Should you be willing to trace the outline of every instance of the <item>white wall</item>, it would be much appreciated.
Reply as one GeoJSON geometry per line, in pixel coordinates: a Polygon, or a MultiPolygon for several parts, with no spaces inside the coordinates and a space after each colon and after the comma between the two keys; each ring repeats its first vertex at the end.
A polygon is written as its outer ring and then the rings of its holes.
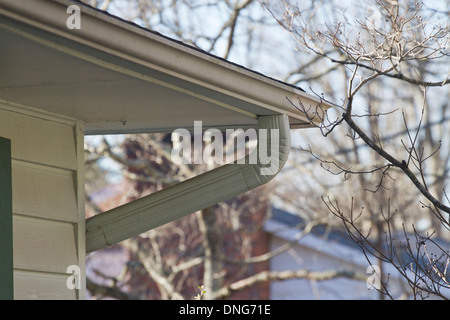
{"type": "Polygon", "coordinates": [[[84,220],[84,175],[83,130],[81,125],[75,121],[10,103],[0,100],[0,136],[11,139],[12,160],[13,198],[14,295],[14,299],[76,299],[85,297],[85,290],[69,290],[65,282],[69,276],[66,272],[69,265],[78,265],[81,269],[80,278],[82,289],[85,285],[84,274],[85,265],[84,220]]]}

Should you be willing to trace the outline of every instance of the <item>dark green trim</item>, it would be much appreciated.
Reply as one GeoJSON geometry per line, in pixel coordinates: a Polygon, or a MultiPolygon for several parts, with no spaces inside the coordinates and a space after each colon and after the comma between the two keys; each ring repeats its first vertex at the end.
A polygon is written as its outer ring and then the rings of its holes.
{"type": "Polygon", "coordinates": [[[0,300],[12,300],[14,296],[13,269],[13,237],[12,214],[12,175],[11,152],[11,141],[8,139],[0,137],[0,300]]]}

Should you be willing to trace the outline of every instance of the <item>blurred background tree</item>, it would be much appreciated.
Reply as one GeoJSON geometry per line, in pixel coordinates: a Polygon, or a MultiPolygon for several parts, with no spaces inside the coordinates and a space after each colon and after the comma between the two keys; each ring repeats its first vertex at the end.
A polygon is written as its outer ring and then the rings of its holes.
{"type": "MultiPolygon", "coordinates": [[[[327,75],[308,80],[313,84],[317,95],[335,104],[336,114],[329,114],[320,129],[324,137],[332,143],[318,150],[316,142],[313,149],[308,146],[300,149],[313,157],[325,171],[342,179],[333,186],[328,185],[323,188],[322,202],[332,214],[339,218],[370,261],[374,255],[379,261],[379,268],[383,270],[383,262],[393,265],[409,284],[415,297],[427,297],[429,293],[448,298],[449,281],[447,273],[449,262],[448,246],[441,247],[434,239],[449,239],[450,202],[447,194],[450,152],[448,103],[449,63],[448,43],[449,39],[448,4],[439,6],[436,1],[417,2],[411,1],[378,0],[371,2],[328,2],[322,5],[300,6],[296,1],[262,1],[265,7],[286,31],[292,35],[299,51],[312,56],[312,61],[322,67],[318,70],[327,75]],[[439,247],[433,258],[428,252],[430,247],[439,247]]],[[[293,106],[305,111],[313,106],[304,106],[301,101],[292,101],[293,106]]],[[[390,296],[388,290],[384,289],[380,293],[390,296]]],[[[384,274],[383,281],[387,283],[388,277],[384,274]]],[[[288,77],[300,76],[295,72],[288,77]]],[[[320,181],[318,176],[313,181],[320,181]]]]}
{"type": "MultiPolygon", "coordinates": [[[[198,292],[197,285],[204,284],[208,299],[227,297],[247,277],[246,287],[278,277],[267,273],[267,261],[278,252],[253,253],[251,243],[257,242],[259,233],[254,233],[267,219],[267,207],[273,203],[290,209],[310,224],[323,224],[347,230],[366,256],[369,264],[378,264],[382,273],[382,283],[387,284],[389,277],[383,270],[386,264],[393,265],[411,286],[408,294],[415,298],[425,298],[430,294],[444,297],[449,286],[448,278],[449,248],[440,246],[438,239],[449,240],[448,182],[450,157],[448,98],[450,94],[448,87],[448,5],[438,1],[419,3],[411,1],[281,1],[231,0],[217,1],[195,0],[172,1],[156,0],[141,1],[100,0],[85,2],[153,30],[272,77],[297,85],[335,105],[320,128],[292,131],[293,141],[290,160],[279,176],[267,185],[240,197],[149,232],[124,244],[132,254],[124,278],[137,289],[126,297],[191,298],[198,292]],[[149,293],[149,281],[139,281],[139,272],[152,280],[158,294],[149,293]],[[232,241],[236,251],[226,252],[223,240],[232,241]],[[258,280],[250,275],[254,272],[266,275],[258,280]],[[431,246],[439,250],[432,256],[429,251],[431,246]],[[179,253],[189,252],[189,258],[179,253]],[[249,262],[237,264],[237,260],[249,262]]],[[[87,139],[88,190],[94,191],[107,185],[105,168],[99,162],[107,158],[119,164],[121,173],[130,183],[123,201],[131,200],[210,168],[206,166],[177,167],[170,164],[170,137],[163,135],[142,135],[116,139],[108,137],[101,140],[87,139]]],[[[304,106],[301,101],[291,101],[293,107],[305,110],[316,106],[304,106]]],[[[380,297],[392,297],[386,287],[380,288],[380,297]]],[[[112,290],[89,282],[92,290],[112,290]]],[[[292,272],[290,277],[301,277],[301,272],[292,272]]],[[[87,199],[93,210],[102,210],[87,199]]],[[[320,279],[320,275],[312,273],[308,277],[320,279]]],[[[366,279],[360,275],[351,276],[361,280],[366,279]]]]}

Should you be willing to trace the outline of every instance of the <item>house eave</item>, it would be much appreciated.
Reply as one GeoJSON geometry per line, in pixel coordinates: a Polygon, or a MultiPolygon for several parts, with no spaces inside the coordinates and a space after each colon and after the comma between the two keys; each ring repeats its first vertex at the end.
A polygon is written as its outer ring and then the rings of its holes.
{"type": "MultiPolygon", "coordinates": [[[[134,81],[139,81],[143,88],[147,85],[153,90],[158,87],[181,95],[180,104],[184,101],[196,105],[197,101],[206,106],[209,104],[227,114],[229,118],[222,116],[223,122],[207,122],[204,127],[256,127],[257,117],[263,115],[284,114],[288,115],[291,128],[309,127],[311,118],[318,123],[322,118],[313,113],[317,111],[322,112],[331,107],[318,98],[304,92],[299,88],[289,85],[229,62],[177,41],[168,38],[112,16],[76,1],[60,0],[36,0],[32,1],[6,0],[0,4],[1,27],[52,50],[124,77],[123,81],[132,85],[134,81]],[[67,16],[66,8],[73,3],[81,8],[81,28],[71,30],[66,27],[67,16]],[[312,112],[307,116],[300,110],[294,107],[289,101],[299,101],[312,112]]],[[[89,111],[74,111],[78,106],[65,110],[58,109],[56,112],[85,121],[87,134],[124,133],[170,131],[177,127],[192,124],[192,119],[184,116],[185,122],[164,123],[159,120],[157,124],[134,123],[132,119],[126,119],[119,105],[116,111],[110,104],[106,110],[98,110],[104,117],[89,111]]],[[[135,108],[132,102],[127,107],[130,113],[134,112],[137,119],[143,119],[137,113],[142,112],[144,116],[148,110],[135,108]]],[[[2,92],[0,87],[0,98],[11,100],[10,96],[2,97],[2,92]]],[[[49,106],[46,111],[54,112],[55,106],[49,106]]],[[[179,113],[189,113],[186,109],[180,108],[179,113]]],[[[47,108],[48,103],[38,107],[47,108]]],[[[84,101],[84,108],[88,109],[84,101]]],[[[100,108],[97,104],[94,108],[100,108]]]]}

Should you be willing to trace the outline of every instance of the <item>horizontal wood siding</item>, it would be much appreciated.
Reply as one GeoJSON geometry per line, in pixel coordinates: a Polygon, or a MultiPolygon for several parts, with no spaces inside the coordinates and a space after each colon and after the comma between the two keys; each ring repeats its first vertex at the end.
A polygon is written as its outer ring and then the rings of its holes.
{"type": "Polygon", "coordinates": [[[14,277],[14,299],[76,299],[80,297],[79,291],[67,287],[66,282],[71,273],[67,273],[68,266],[77,265],[84,269],[84,238],[84,202],[78,198],[81,189],[78,183],[82,169],[83,154],[80,154],[80,135],[77,131],[81,125],[74,121],[23,107],[0,102],[0,135],[11,140],[12,170],[13,243],[14,277]]]}
{"type": "Polygon", "coordinates": [[[78,220],[74,172],[73,171],[33,164],[14,160],[12,168],[14,177],[13,190],[13,205],[15,214],[21,214],[51,219],[75,222],[78,220]]]}
{"type": "Polygon", "coordinates": [[[14,274],[15,292],[16,299],[29,300],[74,300],[78,298],[75,290],[68,290],[66,286],[67,275],[34,272],[30,271],[16,270],[14,274]]]}
{"type": "Polygon", "coordinates": [[[27,115],[8,110],[0,109],[0,136],[7,138],[12,140],[12,155],[13,159],[20,159],[51,166],[59,167],[74,170],[77,168],[75,143],[73,126],[64,123],[60,123],[45,119],[44,114],[40,117],[32,116],[27,115]]]}
{"type": "Polygon", "coordinates": [[[72,223],[54,221],[14,215],[13,222],[14,267],[17,269],[25,269],[46,272],[65,273],[69,265],[77,265],[78,261],[75,252],[76,247],[75,242],[74,228],[72,223]]]}

